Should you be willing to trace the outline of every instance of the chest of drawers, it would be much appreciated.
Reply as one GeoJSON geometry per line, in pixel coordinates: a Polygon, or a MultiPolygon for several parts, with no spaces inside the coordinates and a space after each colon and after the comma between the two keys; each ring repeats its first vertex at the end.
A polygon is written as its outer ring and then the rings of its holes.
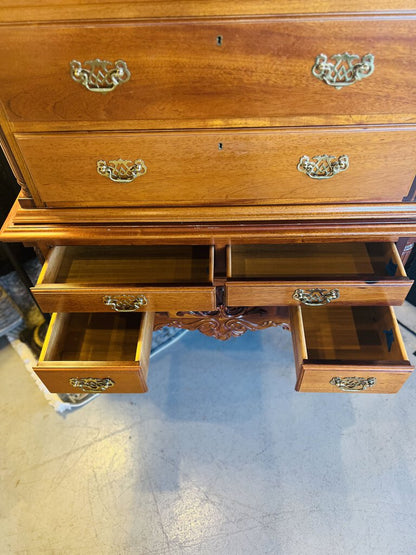
{"type": "Polygon", "coordinates": [[[152,330],[166,325],[192,329],[223,339],[272,326],[289,324],[293,335],[297,390],[396,393],[412,371],[391,306],[402,303],[411,285],[401,261],[416,232],[415,192],[416,130],[416,70],[413,53],[416,34],[416,4],[411,1],[379,1],[376,14],[371,2],[204,1],[66,2],[31,3],[23,0],[17,5],[0,2],[0,141],[22,191],[0,234],[3,241],[22,241],[35,246],[46,261],[34,293],[43,310],[54,313],[36,372],[51,391],[145,392],[152,330]]]}

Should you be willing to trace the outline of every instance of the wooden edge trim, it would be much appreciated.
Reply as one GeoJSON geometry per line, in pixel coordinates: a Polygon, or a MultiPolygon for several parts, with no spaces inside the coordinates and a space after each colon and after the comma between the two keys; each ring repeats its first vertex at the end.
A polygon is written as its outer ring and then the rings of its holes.
{"type": "Polygon", "coordinates": [[[70,371],[74,370],[85,371],[91,370],[98,371],[102,370],[103,371],[128,371],[137,372],[138,368],[136,362],[132,360],[131,362],[127,361],[69,361],[39,361],[34,371],[43,370],[55,370],[62,371],[66,370],[70,371]]]}
{"type": "Polygon", "coordinates": [[[294,324],[291,323],[291,329],[296,331],[298,337],[300,348],[300,353],[304,362],[308,359],[307,346],[305,332],[303,323],[302,308],[298,305],[295,310],[296,310],[296,314],[294,324]]]}
{"type": "Polygon", "coordinates": [[[416,222],[381,222],[367,223],[355,222],[307,223],[303,224],[295,223],[240,226],[237,228],[229,224],[219,225],[210,225],[142,226],[135,225],[127,226],[99,226],[57,225],[14,225],[12,215],[1,229],[0,240],[7,242],[19,242],[32,243],[43,242],[49,245],[100,244],[114,245],[126,241],[130,244],[155,244],[163,240],[164,244],[210,244],[214,241],[229,243],[237,241],[240,243],[275,242],[287,243],[332,241],[339,242],[348,238],[348,242],[369,241],[389,241],[396,242],[400,236],[416,236],[416,222]]]}
{"type": "Polygon", "coordinates": [[[398,251],[397,247],[394,242],[391,245],[392,257],[394,264],[396,264],[401,278],[407,278],[406,270],[405,269],[401,258],[398,251]]]}
{"type": "Polygon", "coordinates": [[[416,220],[416,203],[404,203],[372,204],[359,204],[284,205],[230,206],[218,206],[166,207],[161,208],[145,207],[140,208],[120,207],[115,210],[111,208],[89,208],[85,207],[71,208],[24,208],[18,206],[14,218],[15,224],[57,224],[61,225],[77,223],[78,225],[87,224],[145,224],[178,222],[184,224],[198,223],[209,224],[220,222],[242,222],[311,221],[322,220],[370,220],[385,219],[416,220]]]}
{"type": "Polygon", "coordinates": [[[55,326],[56,321],[57,317],[57,313],[53,313],[52,315],[43,344],[41,352],[39,357],[38,362],[36,367],[41,363],[45,362],[45,357],[50,345],[52,333],[55,326]]]}
{"type": "Polygon", "coordinates": [[[226,249],[226,278],[228,279],[232,279],[232,246],[227,244],[226,249]]]}
{"type": "Polygon", "coordinates": [[[108,286],[99,285],[95,286],[94,283],[73,284],[69,285],[65,283],[44,283],[36,284],[32,289],[38,294],[66,294],[85,295],[89,297],[92,295],[100,295],[120,293],[119,292],[136,294],[141,292],[146,295],[153,295],[176,294],[181,293],[185,296],[189,293],[215,293],[215,286],[210,284],[205,285],[179,284],[173,286],[168,284],[152,285],[142,285],[138,284],[137,286],[125,285],[121,283],[116,285],[112,284],[108,284],[108,286]]]}
{"type": "MultiPolygon", "coordinates": [[[[60,266],[65,253],[66,247],[62,246],[57,246],[50,249],[37,280],[36,287],[45,285],[47,286],[52,283],[54,283],[60,266]]],[[[34,288],[31,288],[33,292],[34,288]]]]}
{"type": "Polygon", "coordinates": [[[295,365],[297,380],[295,388],[297,391],[300,386],[304,372],[304,363],[308,356],[307,351],[306,341],[303,324],[301,309],[299,306],[291,306],[289,309],[290,326],[294,353],[295,365]]]}
{"type": "Polygon", "coordinates": [[[144,391],[148,391],[147,383],[147,379],[149,368],[149,364],[154,324],[155,314],[154,312],[144,312],[142,315],[137,346],[135,359],[141,369],[140,376],[141,385],[144,391]]]}
{"type": "Polygon", "coordinates": [[[194,2],[179,2],[172,0],[165,0],[161,2],[150,2],[141,0],[121,5],[107,2],[101,3],[101,10],[97,11],[97,5],[84,2],[79,5],[65,3],[61,6],[24,5],[17,7],[12,4],[0,7],[0,25],[66,24],[77,25],[86,21],[90,24],[108,24],[109,20],[114,25],[126,24],[159,23],[161,18],[167,23],[208,22],[240,20],[246,21],[261,20],[296,20],[300,18],[309,20],[352,18],[367,19],[396,17],[411,18],[416,15],[416,11],[408,4],[393,8],[391,4],[387,6],[385,2],[374,12],[367,3],[366,9],[355,4],[337,2],[336,6],[323,4],[317,9],[316,3],[298,8],[287,3],[276,10],[276,3],[271,0],[265,0],[253,9],[253,2],[249,0],[227,3],[227,8],[219,8],[218,1],[210,0],[203,3],[203,7],[194,2]]]}
{"type": "Polygon", "coordinates": [[[392,306],[388,306],[389,310],[392,321],[392,323],[394,331],[394,336],[396,340],[402,356],[404,360],[408,362],[410,364],[402,336],[399,327],[397,319],[394,310],[392,306]]]}
{"type": "Polygon", "coordinates": [[[213,244],[209,248],[209,271],[208,269],[209,274],[208,278],[211,285],[212,284],[214,283],[215,257],[215,248],[213,244]]]}
{"type": "Polygon", "coordinates": [[[308,360],[303,366],[305,371],[323,371],[334,372],[334,373],[342,371],[347,372],[371,372],[369,371],[390,373],[393,372],[400,372],[411,373],[414,368],[408,360],[398,361],[393,361],[361,360],[346,361],[344,360],[330,360],[320,359],[318,360],[308,360]]]}

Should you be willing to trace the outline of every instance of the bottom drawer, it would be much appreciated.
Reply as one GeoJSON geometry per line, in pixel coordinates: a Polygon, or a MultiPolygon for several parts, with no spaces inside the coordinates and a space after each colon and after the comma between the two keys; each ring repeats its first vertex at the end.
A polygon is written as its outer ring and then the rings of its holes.
{"type": "Polygon", "coordinates": [[[398,391],[409,376],[413,369],[409,362],[392,307],[341,307],[337,306],[319,307],[299,307],[291,307],[291,322],[297,374],[296,390],[308,392],[354,392],[377,393],[394,393],[398,391]]]}
{"type": "Polygon", "coordinates": [[[147,391],[147,378],[153,328],[154,313],[127,313],[123,314],[89,313],[74,314],[58,313],[53,314],[38,363],[34,370],[50,392],[58,393],[80,393],[85,392],[108,393],[142,393],[147,391]]]}

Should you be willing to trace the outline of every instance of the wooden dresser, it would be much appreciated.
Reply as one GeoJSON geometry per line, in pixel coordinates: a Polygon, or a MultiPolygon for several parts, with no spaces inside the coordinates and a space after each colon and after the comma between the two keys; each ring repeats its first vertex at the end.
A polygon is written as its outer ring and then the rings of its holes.
{"type": "Polygon", "coordinates": [[[396,393],[412,371],[391,305],[401,305],[412,283],[407,277],[402,263],[416,235],[416,169],[416,2],[411,0],[380,0],[377,5],[367,0],[238,0],[57,1],[40,2],[0,0],[0,141],[22,191],[1,231],[1,240],[33,244],[46,262],[33,292],[44,312],[54,312],[36,372],[52,392],[146,392],[152,330],[166,325],[197,330],[222,340],[276,325],[290,325],[295,353],[294,384],[299,391],[396,393]]]}

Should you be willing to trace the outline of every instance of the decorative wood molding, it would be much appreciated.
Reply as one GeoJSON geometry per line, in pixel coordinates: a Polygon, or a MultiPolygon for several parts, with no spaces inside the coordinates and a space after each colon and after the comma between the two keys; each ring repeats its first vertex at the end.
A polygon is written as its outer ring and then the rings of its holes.
{"type": "Polygon", "coordinates": [[[215,223],[228,222],[249,223],[266,223],[300,221],[305,223],[331,221],[348,222],[354,220],[363,221],[386,220],[414,221],[416,217],[416,207],[412,196],[409,202],[371,204],[367,203],[357,204],[320,204],[317,212],[317,205],[312,204],[308,205],[223,206],[139,207],[99,208],[76,207],[70,208],[36,208],[30,205],[21,198],[21,209],[16,215],[16,223],[36,225],[47,224],[59,224],[63,225],[78,224],[137,224],[168,223],[177,222],[190,224],[196,222],[207,225],[215,223]]]}
{"type": "Polygon", "coordinates": [[[224,341],[234,337],[238,337],[244,334],[248,331],[257,331],[273,327],[280,326],[288,330],[289,313],[287,307],[228,307],[221,305],[216,311],[202,312],[178,312],[176,317],[172,318],[162,313],[156,314],[155,325],[154,329],[156,330],[166,326],[191,330],[197,330],[206,335],[224,341]]]}
{"type": "Polygon", "coordinates": [[[240,222],[238,226],[232,223],[187,223],[177,215],[171,223],[144,223],[136,219],[134,223],[127,220],[123,225],[109,220],[105,223],[96,223],[92,217],[90,225],[79,223],[79,218],[75,217],[70,221],[63,218],[59,221],[61,210],[54,210],[56,218],[51,222],[37,221],[36,213],[44,210],[21,208],[18,198],[1,230],[0,239],[6,242],[44,242],[50,245],[93,244],[119,244],[127,241],[131,245],[150,244],[175,244],[230,244],[237,241],[241,243],[286,243],[336,241],[386,241],[395,242],[401,237],[416,237],[415,204],[404,205],[407,211],[394,218],[365,219],[359,220],[338,219],[330,221],[319,219],[302,221],[301,217],[286,221],[282,219],[271,222],[240,222]],[[25,218],[27,214],[33,214],[33,220],[25,218]]]}
{"type": "Polygon", "coordinates": [[[21,188],[24,193],[27,197],[30,197],[30,193],[27,188],[19,167],[10,149],[7,141],[0,127],[0,147],[4,154],[9,165],[18,184],[21,188]]]}

